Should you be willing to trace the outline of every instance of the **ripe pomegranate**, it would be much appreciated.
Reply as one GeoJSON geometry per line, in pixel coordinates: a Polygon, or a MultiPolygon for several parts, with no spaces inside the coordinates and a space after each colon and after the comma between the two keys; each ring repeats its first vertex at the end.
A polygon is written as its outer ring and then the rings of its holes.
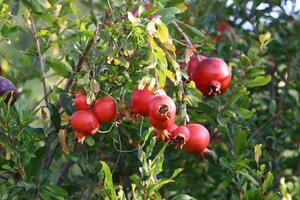
{"type": "Polygon", "coordinates": [[[115,101],[112,97],[108,96],[105,96],[95,101],[93,108],[93,110],[100,124],[101,123],[105,123],[107,122],[116,120],[117,114],[117,106],[115,101]]]}
{"type": "Polygon", "coordinates": [[[82,94],[76,94],[74,100],[73,104],[77,111],[78,110],[87,110],[91,108],[91,105],[87,103],[87,100],[86,95],[82,94]]]}
{"type": "Polygon", "coordinates": [[[81,143],[83,143],[84,140],[87,135],[87,134],[82,133],[75,130],[74,133],[75,138],[81,143]]]}
{"type": "Polygon", "coordinates": [[[142,89],[138,89],[138,88],[133,91],[131,98],[131,106],[132,110],[131,111],[136,114],[138,114],[144,116],[148,116],[149,112],[149,104],[152,99],[156,96],[156,93],[152,90],[148,89],[149,85],[144,85],[146,86],[142,89]]]}
{"type": "Polygon", "coordinates": [[[173,119],[175,120],[176,111],[176,107],[174,102],[169,96],[165,95],[158,95],[151,100],[149,104],[149,117],[158,121],[167,121],[171,119],[173,119]]]}
{"type": "Polygon", "coordinates": [[[215,58],[213,57],[211,58],[207,58],[198,64],[198,65],[194,71],[193,71],[191,79],[195,82],[197,88],[201,91],[204,96],[214,96],[219,95],[225,92],[229,85],[231,81],[232,76],[231,75],[231,70],[223,60],[219,58],[215,58]]]}
{"type": "Polygon", "coordinates": [[[92,111],[86,110],[80,110],[73,113],[69,120],[71,126],[74,130],[83,134],[95,134],[97,131],[99,127],[99,123],[96,117],[92,111]]]}
{"type": "Polygon", "coordinates": [[[175,124],[173,124],[169,127],[168,127],[167,131],[171,134],[179,127],[175,124]]]}
{"type": "Polygon", "coordinates": [[[186,126],[188,129],[190,133],[190,136],[186,144],[183,145],[183,149],[187,152],[192,153],[197,153],[202,154],[202,153],[207,147],[210,141],[210,135],[208,131],[205,127],[200,124],[197,124],[193,123],[186,126]]]}
{"type": "Polygon", "coordinates": [[[217,24],[217,29],[218,33],[216,37],[214,38],[217,42],[221,40],[225,32],[228,32],[229,33],[232,40],[236,40],[237,38],[234,28],[232,26],[225,22],[221,22],[217,24]]]}
{"type": "Polygon", "coordinates": [[[10,103],[14,103],[16,101],[18,94],[17,90],[14,84],[9,80],[4,77],[0,76],[0,96],[1,96],[8,92],[8,91],[12,92],[6,97],[5,102],[8,103],[11,97],[11,93],[13,95],[12,98],[12,102],[10,103]]]}
{"type": "Polygon", "coordinates": [[[191,57],[189,61],[188,66],[187,72],[189,76],[190,78],[192,74],[192,73],[196,68],[199,64],[200,62],[207,58],[207,57],[200,55],[195,55],[191,57]]]}
{"type": "Polygon", "coordinates": [[[182,148],[182,146],[188,142],[190,137],[190,132],[188,128],[184,126],[178,126],[177,129],[172,132],[172,136],[171,141],[175,146],[182,148]]]}
{"type": "Polygon", "coordinates": [[[175,122],[175,114],[173,115],[169,115],[171,116],[167,119],[166,120],[162,120],[155,118],[151,116],[149,116],[149,121],[150,123],[155,129],[162,130],[170,128],[175,122]]]}

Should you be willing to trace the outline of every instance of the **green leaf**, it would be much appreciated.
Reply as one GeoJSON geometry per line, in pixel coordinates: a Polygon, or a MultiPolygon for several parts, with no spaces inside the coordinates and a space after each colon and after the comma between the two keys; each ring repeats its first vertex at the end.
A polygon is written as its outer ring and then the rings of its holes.
{"type": "Polygon", "coordinates": [[[112,175],[109,167],[104,161],[100,161],[100,162],[102,166],[102,170],[104,171],[105,179],[105,187],[107,187],[107,188],[110,192],[110,196],[112,200],[116,200],[116,192],[114,188],[113,180],[112,179],[112,175]]]}
{"type": "Polygon", "coordinates": [[[253,178],[250,174],[249,176],[248,172],[241,171],[237,171],[238,173],[242,175],[247,179],[254,184],[254,185],[259,186],[259,183],[254,179],[256,178],[253,178]]]}
{"type": "Polygon", "coordinates": [[[155,175],[159,174],[163,169],[164,156],[164,152],[166,148],[167,144],[165,144],[161,149],[154,159],[153,162],[152,167],[151,165],[152,170],[152,174],[155,175]]]}
{"type": "Polygon", "coordinates": [[[272,79],[273,78],[269,75],[267,76],[257,76],[256,78],[248,80],[245,81],[246,86],[250,88],[263,86],[268,84],[272,79]]]}
{"type": "Polygon", "coordinates": [[[181,12],[180,9],[179,9],[175,7],[171,7],[169,8],[165,8],[159,11],[158,14],[159,15],[161,16],[161,20],[167,25],[171,23],[175,18],[175,15],[181,12]]]}
{"type": "Polygon", "coordinates": [[[247,145],[247,135],[245,131],[241,130],[239,130],[236,134],[233,141],[234,141],[233,144],[233,148],[236,153],[236,154],[240,155],[245,149],[247,145]]]}
{"type": "Polygon", "coordinates": [[[72,70],[70,67],[59,60],[54,58],[47,57],[46,60],[46,64],[49,68],[53,69],[55,73],[59,75],[64,77],[68,75],[72,70]]]}
{"type": "Polygon", "coordinates": [[[197,200],[197,199],[189,195],[185,194],[180,194],[178,195],[177,195],[171,198],[173,199],[170,200],[197,200]]]}
{"type": "Polygon", "coordinates": [[[49,103],[50,110],[51,116],[52,117],[50,117],[53,124],[56,130],[59,130],[61,127],[61,117],[59,112],[55,105],[51,103],[49,103]]]}
{"type": "Polygon", "coordinates": [[[217,121],[220,126],[226,128],[227,127],[228,119],[220,116],[217,116],[217,121]]]}
{"type": "Polygon", "coordinates": [[[68,195],[67,191],[66,191],[62,188],[58,186],[54,185],[49,185],[51,186],[45,186],[45,188],[54,194],[60,196],[64,197],[68,195]]]}
{"type": "Polygon", "coordinates": [[[173,178],[172,179],[178,176],[184,169],[182,168],[177,168],[173,173],[171,177],[169,178],[173,178]]]}
{"type": "Polygon", "coordinates": [[[240,60],[242,66],[247,67],[251,65],[251,60],[245,55],[241,55],[240,60]]]}
{"type": "Polygon", "coordinates": [[[151,196],[156,192],[162,187],[167,184],[172,182],[176,182],[174,180],[167,178],[163,179],[162,179],[153,184],[150,184],[147,188],[149,196],[151,196]]]}
{"type": "Polygon", "coordinates": [[[250,110],[243,108],[238,108],[237,111],[238,115],[244,119],[250,119],[253,115],[253,114],[250,110]]]}
{"type": "Polygon", "coordinates": [[[86,137],[85,142],[86,140],[86,143],[90,146],[94,146],[95,144],[95,140],[91,137],[86,137]]]}
{"type": "Polygon", "coordinates": [[[264,180],[262,190],[263,188],[263,193],[267,192],[266,191],[272,183],[274,179],[274,177],[272,173],[270,172],[268,172],[267,178],[264,180]]]}
{"type": "Polygon", "coordinates": [[[135,183],[138,188],[142,188],[142,182],[140,177],[136,174],[135,174],[133,175],[132,175],[129,177],[130,179],[131,180],[135,183]]]}
{"type": "Polygon", "coordinates": [[[27,0],[23,2],[32,9],[35,13],[39,13],[39,14],[44,12],[45,8],[43,4],[42,4],[40,0],[27,0]]]}

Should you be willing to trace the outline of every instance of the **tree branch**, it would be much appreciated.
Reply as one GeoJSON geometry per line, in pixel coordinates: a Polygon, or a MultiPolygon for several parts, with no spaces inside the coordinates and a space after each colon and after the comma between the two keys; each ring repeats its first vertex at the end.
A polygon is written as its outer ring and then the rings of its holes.
{"type": "Polygon", "coordinates": [[[194,46],[192,42],[185,32],[183,30],[178,24],[176,20],[173,20],[172,23],[178,31],[184,38],[190,48],[194,48],[192,47],[194,46]]]}

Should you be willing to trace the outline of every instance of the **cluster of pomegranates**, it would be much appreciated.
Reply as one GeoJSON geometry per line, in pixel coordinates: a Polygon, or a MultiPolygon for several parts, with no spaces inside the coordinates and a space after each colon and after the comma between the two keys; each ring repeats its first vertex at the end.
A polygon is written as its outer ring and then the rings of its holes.
{"type": "Polygon", "coordinates": [[[175,124],[176,112],[176,107],[174,101],[162,90],[155,90],[155,88],[150,88],[147,83],[143,88],[138,88],[133,91],[131,98],[131,108],[133,113],[146,117],[149,117],[149,121],[151,125],[155,130],[154,132],[158,140],[160,140],[171,143],[178,147],[183,148],[186,152],[195,153],[202,155],[207,149],[210,139],[210,135],[208,131],[205,127],[200,124],[192,123],[185,126],[178,126],[175,124]]]}
{"type": "Polygon", "coordinates": [[[117,116],[117,106],[115,101],[112,97],[108,96],[103,97],[96,100],[90,104],[87,103],[87,96],[83,93],[80,92],[75,94],[73,105],[77,111],[72,114],[69,120],[70,124],[74,131],[75,137],[78,141],[82,143],[87,135],[94,135],[98,131],[100,124],[106,123],[115,120],[117,116]]]}

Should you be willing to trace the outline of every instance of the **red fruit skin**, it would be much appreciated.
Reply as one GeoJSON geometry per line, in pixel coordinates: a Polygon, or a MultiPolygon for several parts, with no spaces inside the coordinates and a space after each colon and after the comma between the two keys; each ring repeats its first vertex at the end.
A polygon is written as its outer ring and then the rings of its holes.
{"type": "Polygon", "coordinates": [[[177,129],[172,132],[172,138],[174,138],[174,139],[179,136],[180,138],[181,136],[184,140],[184,144],[185,143],[189,140],[190,136],[190,132],[188,128],[184,126],[178,126],[177,129]]]}
{"type": "Polygon", "coordinates": [[[169,129],[175,122],[175,115],[171,115],[171,117],[169,119],[165,120],[160,120],[151,116],[149,116],[149,121],[152,126],[156,129],[160,130],[169,129]]]}
{"type": "Polygon", "coordinates": [[[191,57],[189,62],[188,65],[187,74],[188,72],[189,77],[191,77],[192,73],[196,68],[200,62],[207,58],[207,57],[200,55],[195,55],[191,57]]]}
{"type": "Polygon", "coordinates": [[[88,110],[80,110],[73,113],[69,120],[71,126],[74,130],[83,134],[87,134],[87,135],[96,133],[99,127],[99,123],[96,117],[92,111],[88,110]]]}
{"type": "Polygon", "coordinates": [[[205,127],[200,124],[190,124],[186,126],[189,129],[190,135],[189,139],[186,144],[183,145],[183,149],[187,152],[192,153],[202,153],[204,149],[206,149],[210,141],[210,135],[208,131],[205,127]]]}
{"type": "Polygon", "coordinates": [[[105,96],[95,101],[93,108],[93,112],[94,112],[100,124],[102,123],[106,123],[110,121],[115,121],[117,116],[117,106],[115,101],[112,97],[108,96],[105,96]]]}
{"type": "Polygon", "coordinates": [[[167,130],[171,135],[178,127],[176,124],[172,124],[167,130]]]}
{"type": "Polygon", "coordinates": [[[73,102],[75,108],[77,109],[75,110],[87,110],[91,108],[91,105],[87,103],[86,95],[80,94],[82,95],[78,94],[80,95],[76,95],[74,100],[74,104],[73,102]]]}
{"type": "Polygon", "coordinates": [[[136,114],[138,114],[145,117],[149,115],[149,104],[150,102],[156,95],[154,91],[148,89],[148,85],[146,85],[142,90],[138,89],[138,88],[133,91],[131,98],[131,104],[132,112],[136,114]]]}
{"type": "Polygon", "coordinates": [[[192,74],[191,81],[192,79],[195,83],[197,88],[201,91],[204,96],[215,96],[221,94],[225,92],[229,86],[232,78],[231,71],[231,70],[223,60],[219,58],[215,58],[213,57],[211,58],[207,58],[198,64],[198,65],[195,70],[192,74]],[[212,92],[211,94],[211,86],[215,86],[218,87],[218,92],[212,92]]]}
{"type": "Polygon", "coordinates": [[[74,133],[76,139],[80,141],[81,140],[86,137],[86,134],[79,132],[75,130],[74,133]]]}
{"type": "Polygon", "coordinates": [[[159,120],[164,121],[174,117],[175,120],[176,111],[176,107],[174,102],[169,96],[165,95],[158,95],[151,100],[149,104],[149,117],[150,117],[159,121],[159,120]]]}
{"type": "Polygon", "coordinates": [[[221,22],[217,24],[217,28],[218,32],[217,36],[214,38],[217,42],[221,40],[226,30],[227,31],[228,31],[230,35],[230,36],[234,41],[236,38],[236,34],[234,28],[232,26],[225,22],[221,22]]]}

